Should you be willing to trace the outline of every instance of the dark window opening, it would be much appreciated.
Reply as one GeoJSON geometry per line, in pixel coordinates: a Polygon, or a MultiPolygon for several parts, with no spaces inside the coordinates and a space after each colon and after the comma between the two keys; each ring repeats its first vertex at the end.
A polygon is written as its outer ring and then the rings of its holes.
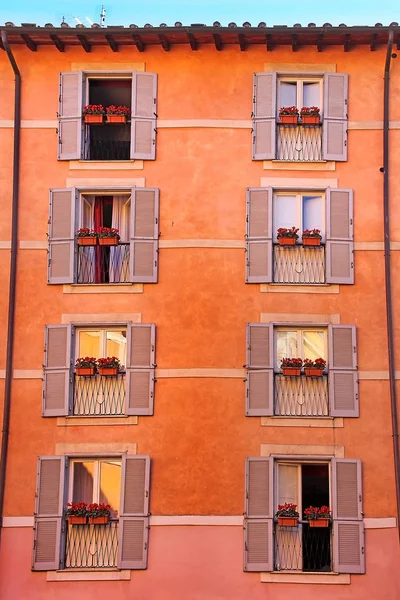
{"type": "MultiPolygon", "coordinates": [[[[331,571],[331,550],[330,546],[331,528],[310,528],[308,524],[303,525],[302,539],[303,555],[303,571],[331,571]]],[[[329,468],[327,464],[303,464],[301,468],[302,496],[302,503],[303,511],[310,506],[319,507],[324,506],[329,506],[329,468]]]]}

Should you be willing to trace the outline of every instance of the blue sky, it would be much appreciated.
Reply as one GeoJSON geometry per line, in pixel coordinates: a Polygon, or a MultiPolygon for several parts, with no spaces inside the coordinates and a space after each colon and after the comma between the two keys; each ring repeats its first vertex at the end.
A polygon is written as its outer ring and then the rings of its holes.
{"type": "MultiPolygon", "coordinates": [[[[386,0],[382,2],[374,0],[335,0],[331,2],[306,2],[302,0],[218,0],[154,0],[150,3],[130,0],[103,0],[106,11],[106,25],[128,25],[133,22],[140,26],[146,23],[157,25],[163,22],[172,25],[179,20],[185,25],[193,23],[203,23],[210,25],[217,20],[224,26],[233,20],[239,25],[248,20],[252,25],[256,25],[261,21],[265,21],[267,25],[292,24],[298,22],[304,25],[314,21],[318,26],[328,21],[334,25],[341,23],[349,25],[373,25],[378,22],[388,25],[393,21],[400,21],[400,0],[386,0]]],[[[0,25],[12,20],[17,26],[24,22],[31,22],[41,26],[48,22],[58,26],[64,17],[70,25],[76,23],[73,17],[77,17],[88,26],[87,18],[94,22],[99,22],[99,16],[102,4],[88,0],[19,0],[12,2],[8,0],[0,0],[0,25]]]]}

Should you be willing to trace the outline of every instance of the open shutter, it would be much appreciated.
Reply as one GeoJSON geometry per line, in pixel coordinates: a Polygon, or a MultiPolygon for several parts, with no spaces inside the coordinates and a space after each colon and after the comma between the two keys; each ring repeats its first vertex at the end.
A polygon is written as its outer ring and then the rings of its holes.
{"type": "Polygon", "coordinates": [[[56,570],[60,568],[60,558],[62,535],[64,529],[62,521],[63,514],[66,465],[65,456],[47,456],[38,458],[34,537],[33,561],[32,566],[33,570],[56,570]]]}
{"type": "Polygon", "coordinates": [[[75,271],[75,247],[76,213],[77,196],[75,188],[67,188],[63,189],[54,189],[50,190],[49,212],[49,231],[48,235],[49,241],[48,264],[48,283],[55,284],[73,283],[75,271]]]}
{"type": "Polygon", "coordinates": [[[359,417],[359,411],[358,377],[357,366],[356,327],[351,325],[329,325],[329,394],[330,412],[331,416],[352,417],[359,417]]]}
{"type": "Polygon", "coordinates": [[[129,323],[127,330],[127,338],[128,342],[127,349],[126,382],[126,414],[131,415],[153,415],[154,409],[155,354],[155,324],[135,324],[129,323]]]}
{"type": "Polygon", "coordinates": [[[273,325],[268,323],[250,323],[246,325],[246,362],[247,366],[246,389],[246,416],[266,416],[273,415],[273,400],[274,396],[273,373],[273,325]]]}
{"type": "Polygon", "coordinates": [[[272,281],[272,199],[273,191],[271,186],[264,188],[248,188],[246,191],[246,283],[267,283],[272,281]]]}
{"type": "Polygon", "coordinates": [[[253,83],[253,130],[252,134],[253,138],[253,160],[261,160],[274,159],[276,156],[276,97],[277,73],[273,73],[263,72],[254,74],[253,83]]]}
{"type": "Polygon", "coordinates": [[[327,210],[327,220],[326,227],[327,231],[326,248],[326,279],[328,283],[350,284],[354,284],[354,253],[353,230],[353,190],[349,189],[341,189],[327,188],[326,194],[327,210]]]}
{"type": "Polygon", "coordinates": [[[273,458],[249,457],[246,461],[246,480],[244,538],[244,571],[273,571],[273,565],[273,458]]]}
{"type": "Polygon", "coordinates": [[[333,546],[334,568],[337,573],[365,573],[365,550],[362,505],[362,486],[361,461],[354,459],[332,459],[332,487],[334,528],[333,533],[333,546]]]}
{"type": "Polygon", "coordinates": [[[131,159],[155,159],[156,141],[157,95],[157,75],[153,73],[143,72],[132,72],[132,107],[131,130],[131,159]]]}
{"type": "Polygon", "coordinates": [[[121,504],[119,528],[118,553],[118,568],[123,569],[147,569],[148,534],[149,526],[149,496],[150,474],[150,460],[149,456],[133,455],[123,455],[122,467],[121,504]]]}
{"type": "Polygon", "coordinates": [[[323,160],[347,161],[347,140],[348,118],[348,75],[339,73],[326,73],[324,76],[324,104],[323,127],[323,160]]]}
{"type": "Polygon", "coordinates": [[[155,188],[132,188],[130,236],[130,276],[131,282],[150,283],[157,283],[158,277],[158,248],[159,226],[159,189],[155,188]]]}
{"type": "Polygon", "coordinates": [[[71,372],[72,362],[72,325],[47,325],[45,328],[45,343],[44,366],[43,389],[43,416],[64,416],[70,414],[69,406],[72,396],[72,376],[71,372]]]}
{"type": "Polygon", "coordinates": [[[82,124],[83,80],[83,73],[80,71],[74,72],[68,72],[60,73],[59,94],[59,105],[58,116],[59,120],[58,129],[58,159],[63,160],[80,159],[82,154],[82,124]]]}

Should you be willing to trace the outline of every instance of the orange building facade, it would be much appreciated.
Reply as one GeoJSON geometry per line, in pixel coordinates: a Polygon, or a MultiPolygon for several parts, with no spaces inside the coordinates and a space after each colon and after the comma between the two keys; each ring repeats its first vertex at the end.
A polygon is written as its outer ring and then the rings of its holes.
{"type": "Polygon", "coordinates": [[[322,600],[399,598],[399,555],[395,351],[400,346],[396,299],[400,241],[399,192],[395,184],[400,164],[396,151],[400,138],[400,78],[394,53],[400,42],[400,27],[250,27],[76,28],[7,24],[2,30],[0,61],[0,159],[2,215],[0,223],[0,317],[5,333],[0,355],[3,472],[0,571],[0,598],[108,598],[173,599],[177,598],[282,599],[294,594],[301,600],[315,593],[322,600]],[[80,524],[67,517],[68,503],[82,503],[80,524]],[[278,521],[280,506],[291,504],[294,522],[278,521]],[[13,108],[20,71],[21,128],[13,108]],[[113,123],[111,106],[126,106],[127,118],[113,123]],[[105,519],[96,521],[95,503],[110,505],[105,519]],[[87,122],[87,113],[100,113],[97,123],[87,122]],[[6,293],[15,273],[15,295],[6,293]],[[325,505],[327,521],[314,513],[325,505]],[[20,151],[12,152],[20,132],[20,151]],[[295,228],[286,240],[282,230],[295,228]]]}

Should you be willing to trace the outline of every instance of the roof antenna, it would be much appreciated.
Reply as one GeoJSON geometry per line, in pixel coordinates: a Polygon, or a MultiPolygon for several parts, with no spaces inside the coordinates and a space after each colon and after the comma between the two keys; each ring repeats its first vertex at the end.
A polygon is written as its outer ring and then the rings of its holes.
{"type": "Polygon", "coordinates": [[[106,13],[105,7],[102,5],[100,16],[100,25],[101,27],[105,27],[105,23],[106,13]]]}

